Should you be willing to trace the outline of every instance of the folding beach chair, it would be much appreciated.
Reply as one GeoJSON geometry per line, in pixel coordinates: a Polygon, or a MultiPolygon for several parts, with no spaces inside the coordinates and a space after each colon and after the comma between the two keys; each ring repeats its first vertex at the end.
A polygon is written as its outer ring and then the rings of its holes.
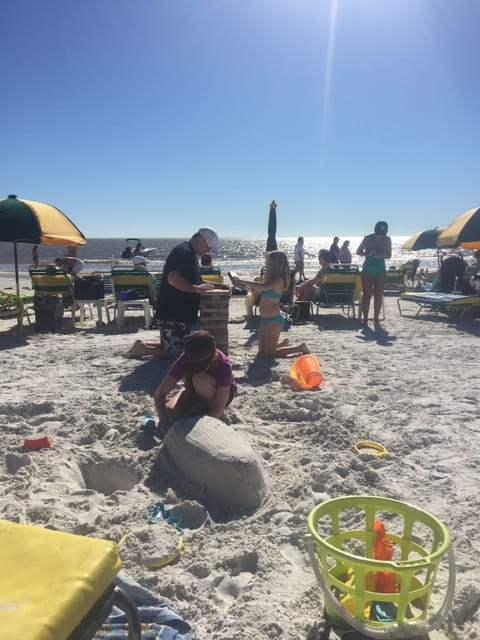
{"type": "Polygon", "coordinates": [[[91,315],[93,306],[97,311],[97,326],[104,324],[103,321],[102,307],[105,311],[107,322],[111,321],[109,317],[108,301],[105,294],[105,284],[103,275],[97,272],[75,279],[74,284],[74,309],[78,308],[80,312],[80,325],[84,320],[86,310],[89,310],[91,315]]]}
{"type": "Polygon", "coordinates": [[[384,291],[387,292],[398,292],[403,293],[406,289],[406,271],[401,269],[387,269],[386,273],[386,277],[384,291]]]}
{"type": "Polygon", "coordinates": [[[117,318],[117,324],[118,328],[123,327],[124,315],[127,310],[135,310],[142,309],[145,317],[145,328],[150,328],[151,318],[151,309],[154,305],[155,298],[154,281],[152,274],[146,271],[140,271],[132,269],[126,270],[123,268],[112,267],[111,274],[114,299],[113,308],[117,318]]]}
{"type": "Polygon", "coordinates": [[[405,284],[409,283],[414,287],[416,274],[417,273],[420,262],[418,259],[414,259],[408,261],[400,266],[399,270],[403,271],[405,275],[405,284]]]}
{"type": "Polygon", "coordinates": [[[280,299],[279,303],[281,311],[283,312],[286,318],[290,318],[295,300],[295,291],[296,285],[294,272],[293,269],[290,273],[290,280],[288,288],[284,290],[280,299]]]}
{"type": "Polygon", "coordinates": [[[224,283],[224,279],[220,272],[216,273],[211,272],[213,273],[201,273],[202,280],[216,284],[222,284],[224,283]]]}
{"type": "Polygon", "coordinates": [[[209,279],[208,276],[213,276],[217,277],[222,278],[221,281],[219,280],[214,280],[214,282],[223,282],[223,278],[221,274],[221,271],[219,267],[215,267],[211,266],[209,267],[200,267],[200,272],[202,279],[209,279]]]}
{"type": "MultiPolygon", "coordinates": [[[[29,305],[33,303],[33,294],[28,294],[22,293],[18,295],[11,293],[0,291],[0,318],[10,318],[17,317],[17,327],[20,334],[23,329],[23,318],[26,313],[26,305],[29,305]]],[[[29,320],[28,315],[27,318],[29,320]]]]}
{"type": "Polygon", "coordinates": [[[418,307],[415,318],[424,310],[431,311],[437,314],[441,312],[460,319],[463,317],[466,312],[475,311],[480,311],[480,295],[466,295],[438,292],[403,292],[397,302],[400,315],[403,315],[400,302],[410,302],[415,303],[418,307]]]}
{"type": "Polygon", "coordinates": [[[341,308],[344,312],[346,307],[348,317],[351,309],[353,318],[355,318],[355,304],[360,299],[361,293],[361,281],[358,266],[354,265],[343,266],[343,264],[326,268],[324,272],[324,277],[320,289],[320,294],[318,300],[312,301],[312,305],[316,305],[316,314],[318,317],[320,308],[325,309],[337,307],[341,308]]]}
{"type": "Polygon", "coordinates": [[[129,640],[140,640],[141,634],[136,607],[113,583],[121,566],[117,545],[113,542],[85,537],[38,527],[0,520],[0,567],[0,640],[91,640],[100,626],[109,614],[114,604],[126,613],[129,621],[128,636],[129,640]]]}
{"type": "MultiPolygon", "coordinates": [[[[61,268],[51,265],[44,266],[30,266],[29,271],[35,296],[34,305],[37,300],[47,300],[60,296],[64,310],[65,308],[71,311],[73,323],[75,320],[75,312],[76,308],[73,297],[74,279],[61,268]]],[[[35,309],[27,309],[27,317],[30,323],[30,313],[35,309]]],[[[59,323],[62,323],[60,318],[59,323]]]]}

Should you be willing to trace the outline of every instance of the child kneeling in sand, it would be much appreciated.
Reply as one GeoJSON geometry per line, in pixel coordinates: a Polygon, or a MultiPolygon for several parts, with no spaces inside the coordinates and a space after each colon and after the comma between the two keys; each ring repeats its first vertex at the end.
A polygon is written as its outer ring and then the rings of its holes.
{"type": "Polygon", "coordinates": [[[279,357],[295,354],[306,354],[310,351],[305,343],[289,347],[288,339],[279,342],[279,337],[284,325],[285,321],[280,309],[280,299],[283,293],[290,286],[290,272],[286,253],[279,251],[272,251],[267,254],[265,278],[263,282],[251,281],[234,278],[234,284],[249,288],[261,293],[259,308],[260,312],[260,325],[258,337],[258,348],[260,356],[279,357]]]}
{"type": "Polygon", "coordinates": [[[159,436],[163,436],[174,422],[179,419],[203,414],[222,419],[226,407],[233,399],[237,392],[237,385],[233,375],[231,362],[221,350],[217,349],[214,337],[206,331],[195,331],[184,338],[184,351],[174,362],[155,392],[154,397],[155,406],[159,419],[157,431],[159,436]],[[182,378],[185,383],[185,389],[179,392],[167,402],[167,396],[182,378]]]}

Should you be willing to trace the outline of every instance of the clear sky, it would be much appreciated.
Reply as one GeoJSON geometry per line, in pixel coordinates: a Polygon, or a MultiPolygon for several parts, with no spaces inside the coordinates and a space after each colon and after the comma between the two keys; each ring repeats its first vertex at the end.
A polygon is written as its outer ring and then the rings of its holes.
{"type": "Polygon", "coordinates": [[[265,235],[269,201],[278,201],[278,236],[364,235],[380,218],[389,221],[391,235],[409,235],[421,229],[450,223],[461,212],[480,205],[480,86],[478,37],[480,2],[476,0],[11,0],[1,5],[0,71],[2,80],[1,111],[0,198],[14,192],[20,197],[53,203],[73,219],[87,237],[185,237],[203,225],[215,227],[222,237],[256,237],[265,235]]]}

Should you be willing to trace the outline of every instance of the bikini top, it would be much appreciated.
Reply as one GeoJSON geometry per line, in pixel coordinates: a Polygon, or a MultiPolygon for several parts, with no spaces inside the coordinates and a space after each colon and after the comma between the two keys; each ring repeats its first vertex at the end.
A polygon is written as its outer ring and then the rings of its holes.
{"type": "Polygon", "coordinates": [[[268,289],[266,290],[261,292],[262,295],[269,297],[276,298],[280,299],[282,297],[282,293],[279,293],[275,291],[272,289],[268,289]]]}

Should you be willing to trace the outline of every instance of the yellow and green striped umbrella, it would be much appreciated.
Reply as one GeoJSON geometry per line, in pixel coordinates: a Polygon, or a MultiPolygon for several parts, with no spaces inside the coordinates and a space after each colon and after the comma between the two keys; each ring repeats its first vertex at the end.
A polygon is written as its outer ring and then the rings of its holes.
{"type": "Polygon", "coordinates": [[[52,205],[34,201],[20,199],[11,194],[7,199],[0,200],[0,241],[9,242],[17,242],[37,244],[55,244],[72,245],[85,244],[86,240],[83,234],[65,214],[52,205]]]}
{"type": "Polygon", "coordinates": [[[64,213],[52,205],[34,201],[20,199],[13,195],[9,195],[8,198],[0,200],[0,242],[14,242],[15,271],[18,296],[19,289],[17,243],[48,244],[52,245],[56,244],[73,246],[86,243],[85,236],[64,213]]]}
{"type": "Polygon", "coordinates": [[[438,247],[460,247],[472,249],[480,247],[480,207],[468,210],[456,218],[440,235],[438,239],[438,247]]]}

